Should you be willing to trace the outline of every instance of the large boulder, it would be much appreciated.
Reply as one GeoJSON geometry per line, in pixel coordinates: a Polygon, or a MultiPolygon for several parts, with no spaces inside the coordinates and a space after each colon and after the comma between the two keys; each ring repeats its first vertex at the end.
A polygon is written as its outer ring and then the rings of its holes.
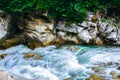
{"type": "Polygon", "coordinates": [[[89,42],[93,39],[92,38],[89,33],[88,30],[84,30],[78,34],[78,39],[83,41],[83,43],[91,43],[89,42]]]}
{"type": "Polygon", "coordinates": [[[40,19],[36,19],[33,21],[27,21],[28,25],[27,23],[28,28],[27,28],[26,32],[23,32],[31,38],[31,39],[36,40],[40,42],[45,46],[51,45],[51,43],[55,41],[56,37],[56,35],[54,35],[54,25],[51,23],[46,23],[40,19]]]}
{"type": "Polygon", "coordinates": [[[17,78],[13,76],[9,73],[5,71],[1,70],[0,71],[0,80],[19,80],[17,78]]]}

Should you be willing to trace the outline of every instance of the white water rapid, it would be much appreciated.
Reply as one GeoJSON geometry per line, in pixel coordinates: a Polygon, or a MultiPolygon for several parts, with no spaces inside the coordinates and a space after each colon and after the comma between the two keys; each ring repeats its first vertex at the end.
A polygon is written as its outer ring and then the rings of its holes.
{"type": "MultiPolygon", "coordinates": [[[[8,49],[4,50],[0,50],[0,54],[4,54],[3,53],[7,54],[7,55],[4,59],[0,60],[0,70],[5,70],[16,76],[21,80],[63,80],[67,78],[70,78],[70,80],[84,80],[89,77],[90,72],[91,73],[96,73],[90,69],[92,68],[90,67],[98,66],[101,64],[107,65],[109,62],[118,63],[119,65],[120,61],[120,49],[119,47],[99,46],[89,46],[73,45],[69,45],[63,46],[57,50],[55,46],[50,46],[43,48],[37,48],[33,50],[32,50],[27,47],[23,45],[19,45],[19,46],[12,47],[8,49]],[[34,60],[33,58],[25,59],[24,56],[28,52],[40,54],[42,57],[38,60],[34,60]]],[[[119,69],[118,71],[116,66],[110,66],[103,68],[104,67],[99,67],[107,73],[105,74],[100,76],[105,77],[106,77],[106,80],[113,80],[111,75],[110,74],[111,71],[115,71],[119,73],[120,73],[120,71],[119,69]]]]}

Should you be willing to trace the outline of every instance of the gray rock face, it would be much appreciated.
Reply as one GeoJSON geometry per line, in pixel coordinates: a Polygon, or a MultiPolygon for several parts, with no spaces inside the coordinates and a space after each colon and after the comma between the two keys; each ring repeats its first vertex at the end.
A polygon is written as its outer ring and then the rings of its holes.
{"type": "Polygon", "coordinates": [[[114,40],[112,41],[117,41],[118,40],[117,37],[117,32],[112,32],[106,37],[109,39],[114,40]]]}
{"type": "Polygon", "coordinates": [[[0,17],[0,39],[4,37],[7,33],[7,31],[9,24],[9,16],[5,16],[7,17],[5,18],[0,17]]]}
{"type": "Polygon", "coordinates": [[[56,39],[56,35],[54,35],[53,31],[54,27],[53,24],[48,23],[44,23],[42,24],[34,25],[34,27],[33,27],[30,25],[27,26],[32,27],[32,29],[31,33],[27,33],[29,37],[31,37],[33,39],[38,39],[40,42],[44,44],[49,43],[55,40],[56,39]]]}
{"type": "MultiPolygon", "coordinates": [[[[60,44],[64,44],[62,43],[69,41],[67,42],[72,42],[77,44],[81,44],[85,43],[90,44],[99,44],[101,45],[105,43],[103,42],[107,42],[104,44],[109,44],[120,45],[120,29],[118,29],[118,27],[113,26],[116,24],[112,23],[115,21],[106,20],[106,22],[102,22],[101,18],[99,15],[97,20],[95,21],[92,20],[95,15],[92,13],[88,13],[86,20],[81,23],[74,23],[69,26],[65,21],[60,21],[55,27],[53,23],[49,23],[45,22],[45,20],[32,17],[32,21],[28,20],[25,20],[26,25],[23,31],[23,33],[21,33],[21,35],[14,39],[14,38],[9,40],[5,40],[5,43],[1,41],[0,46],[7,48],[4,46],[8,45],[9,47],[13,44],[17,45],[18,44],[25,43],[30,44],[30,45],[34,43],[35,44],[31,46],[33,47],[40,46],[37,44],[43,43],[41,44],[45,46],[52,45],[56,45],[57,42],[58,46],[60,44]],[[35,42],[32,42],[33,41],[35,42]]],[[[10,20],[9,19],[9,15],[8,18],[4,18],[0,17],[0,39],[6,36],[9,32],[8,33],[8,28],[10,20]]],[[[22,25],[21,27],[23,27],[22,25]]]]}
{"type": "Polygon", "coordinates": [[[91,35],[92,39],[96,39],[98,32],[98,30],[96,26],[95,28],[91,28],[89,31],[90,37],[91,35]]]}
{"type": "Polygon", "coordinates": [[[57,29],[61,31],[73,33],[77,33],[81,32],[84,28],[81,27],[75,24],[72,24],[71,27],[64,26],[66,25],[64,24],[58,24],[60,25],[56,26],[56,30],[57,29]]]}
{"type": "Polygon", "coordinates": [[[90,43],[90,40],[92,40],[92,38],[89,33],[88,30],[83,30],[82,32],[78,34],[78,38],[82,40],[86,43],[90,43]]]}

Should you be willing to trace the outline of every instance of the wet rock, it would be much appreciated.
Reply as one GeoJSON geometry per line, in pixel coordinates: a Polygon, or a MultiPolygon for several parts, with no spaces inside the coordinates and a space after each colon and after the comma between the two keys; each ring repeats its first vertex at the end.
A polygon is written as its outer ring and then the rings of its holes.
{"type": "Polygon", "coordinates": [[[85,80],[104,80],[98,76],[94,74],[90,74],[90,77],[87,79],[85,80]]]}
{"type": "Polygon", "coordinates": [[[100,74],[105,74],[107,73],[103,71],[99,71],[100,74]]]}
{"type": "Polygon", "coordinates": [[[39,60],[42,56],[36,53],[27,53],[25,54],[24,55],[25,60],[26,59],[33,58],[35,60],[39,60]]]}
{"type": "Polygon", "coordinates": [[[36,60],[40,60],[38,59],[42,58],[42,56],[38,54],[34,54],[34,55],[33,59],[36,60]]]}
{"type": "Polygon", "coordinates": [[[66,80],[72,80],[70,76],[70,78],[63,79],[66,80]]]}
{"type": "Polygon", "coordinates": [[[96,72],[100,72],[100,69],[96,67],[93,67],[92,70],[96,72]]]}
{"type": "Polygon", "coordinates": [[[109,66],[113,66],[115,64],[113,62],[109,62],[108,64],[109,66]]]}
{"type": "Polygon", "coordinates": [[[103,45],[104,43],[102,39],[98,37],[97,37],[95,41],[95,43],[99,45],[103,45]]]}
{"type": "Polygon", "coordinates": [[[30,53],[26,53],[24,56],[25,59],[28,59],[34,56],[34,54],[30,53]]]}
{"type": "Polygon", "coordinates": [[[0,60],[5,58],[7,55],[8,54],[3,53],[5,54],[1,54],[0,56],[0,60]]]}
{"type": "Polygon", "coordinates": [[[120,66],[119,65],[117,69],[120,70],[120,66]]]}
{"type": "Polygon", "coordinates": [[[120,78],[118,74],[116,72],[112,71],[110,73],[112,76],[114,80],[120,80],[120,78]]]}

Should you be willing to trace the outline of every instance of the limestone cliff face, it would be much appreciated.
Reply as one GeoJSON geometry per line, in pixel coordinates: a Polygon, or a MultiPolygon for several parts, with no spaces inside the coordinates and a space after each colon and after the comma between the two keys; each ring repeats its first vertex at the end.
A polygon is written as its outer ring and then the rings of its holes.
{"type": "MultiPolygon", "coordinates": [[[[8,30],[10,26],[9,27],[10,21],[10,17],[8,16],[5,17],[1,16],[0,19],[0,49],[3,49],[20,44],[24,44],[33,49],[40,46],[56,45],[60,45],[65,43],[70,44],[94,44],[101,45],[105,44],[116,45],[120,45],[120,30],[117,26],[113,24],[114,22],[111,18],[111,20],[102,21],[100,16],[98,15],[97,14],[97,19],[93,18],[94,16],[94,15],[89,13],[87,18],[86,19],[86,20],[81,23],[74,23],[68,26],[65,21],[59,21],[56,26],[54,23],[50,23],[45,20],[46,19],[40,18],[36,18],[33,16],[29,17],[32,19],[21,19],[24,21],[25,25],[23,27],[22,23],[19,23],[18,27],[21,32],[20,34],[15,34],[18,32],[14,32],[16,33],[12,35],[8,33],[10,33],[10,30],[8,30]],[[7,36],[11,35],[10,36],[12,37],[5,37],[7,36]],[[93,20],[94,19],[96,20],[93,20]]],[[[17,29],[16,31],[18,31],[17,29]]]]}

